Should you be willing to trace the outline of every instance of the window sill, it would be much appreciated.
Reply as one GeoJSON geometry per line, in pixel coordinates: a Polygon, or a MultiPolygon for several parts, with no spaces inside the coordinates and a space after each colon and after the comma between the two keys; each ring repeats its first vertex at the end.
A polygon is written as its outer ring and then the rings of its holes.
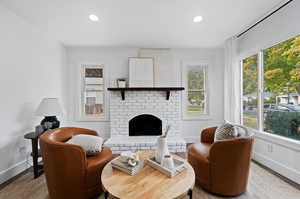
{"type": "Polygon", "coordinates": [[[269,133],[263,131],[255,130],[257,129],[247,128],[251,131],[255,133],[255,137],[271,142],[282,146],[285,147],[295,150],[300,152],[300,141],[295,140],[281,136],[269,133]]]}

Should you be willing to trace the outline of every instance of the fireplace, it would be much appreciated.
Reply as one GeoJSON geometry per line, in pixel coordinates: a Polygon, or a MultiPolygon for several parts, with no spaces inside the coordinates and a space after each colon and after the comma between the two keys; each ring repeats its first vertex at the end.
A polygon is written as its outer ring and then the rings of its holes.
{"type": "Polygon", "coordinates": [[[153,115],[147,114],[141,114],[143,115],[139,115],[133,118],[129,121],[129,136],[157,136],[162,135],[162,120],[157,117],[153,115]]]}
{"type": "Polygon", "coordinates": [[[126,99],[122,100],[119,92],[110,92],[110,101],[109,106],[110,120],[110,137],[104,144],[105,147],[109,147],[112,151],[113,154],[119,154],[125,151],[154,150],[156,149],[157,136],[161,135],[169,124],[172,126],[168,134],[167,144],[170,152],[186,152],[186,141],[182,138],[181,131],[181,96],[179,91],[171,91],[169,101],[166,100],[165,93],[158,91],[131,91],[126,93],[126,99]]]}

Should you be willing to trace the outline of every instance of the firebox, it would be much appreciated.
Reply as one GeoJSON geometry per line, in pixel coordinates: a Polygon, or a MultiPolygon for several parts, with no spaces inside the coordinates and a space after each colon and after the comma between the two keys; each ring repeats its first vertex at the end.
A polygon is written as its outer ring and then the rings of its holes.
{"type": "Polygon", "coordinates": [[[129,121],[129,136],[157,136],[162,135],[162,120],[157,117],[153,115],[147,114],[141,114],[143,115],[139,115],[133,118],[129,121]]]}

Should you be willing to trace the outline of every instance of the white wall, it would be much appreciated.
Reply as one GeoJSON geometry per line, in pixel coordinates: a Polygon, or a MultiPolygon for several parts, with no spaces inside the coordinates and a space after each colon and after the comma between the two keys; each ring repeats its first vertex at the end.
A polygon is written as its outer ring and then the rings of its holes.
{"type": "MultiPolygon", "coordinates": [[[[239,50],[239,56],[242,58],[256,53],[261,49],[267,48],[298,35],[300,35],[300,28],[299,24],[300,14],[300,1],[295,0],[282,10],[247,33],[238,40],[239,50]]],[[[287,139],[274,135],[267,134],[257,131],[254,148],[254,159],[258,161],[285,176],[300,184],[300,142],[287,139]]]]}
{"type": "Polygon", "coordinates": [[[52,40],[11,12],[0,5],[0,66],[1,70],[0,75],[0,88],[1,92],[0,103],[0,123],[2,128],[0,137],[0,184],[28,167],[27,159],[31,150],[31,142],[23,138],[24,134],[32,131],[42,118],[34,116],[34,112],[43,97],[62,97],[62,68],[65,57],[65,50],[59,43],[52,40]]]}
{"type": "Polygon", "coordinates": [[[296,36],[300,35],[300,28],[299,24],[300,12],[299,13],[300,5],[300,0],[295,0],[287,6],[282,9],[260,24],[253,29],[248,32],[238,39],[238,50],[241,57],[250,55],[256,52],[261,49],[270,47],[276,44],[296,36]]]}
{"type": "MultiPolygon", "coordinates": [[[[174,71],[177,81],[177,85],[181,87],[181,62],[184,61],[207,60],[212,63],[209,67],[208,71],[209,79],[209,109],[211,114],[208,120],[182,121],[182,136],[190,141],[199,140],[199,136],[201,129],[212,126],[219,125],[223,120],[223,70],[224,64],[223,49],[172,49],[174,57],[174,71]]],[[[79,68],[80,64],[104,64],[106,69],[109,71],[109,82],[122,77],[128,77],[128,57],[138,55],[138,48],[120,47],[107,48],[103,47],[67,47],[68,65],[68,70],[66,80],[67,84],[66,85],[69,89],[69,96],[76,96],[76,91],[79,87],[76,77],[78,76],[79,68]]],[[[108,138],[110,130],[109,121],[103,122],[79,122],[75,120],[75,106],[74,97],[71,97],[68,101],[68,120],[66,124],[74,126],[79,126],[94,129],[101,133],[104,137],[108,138]]]]}

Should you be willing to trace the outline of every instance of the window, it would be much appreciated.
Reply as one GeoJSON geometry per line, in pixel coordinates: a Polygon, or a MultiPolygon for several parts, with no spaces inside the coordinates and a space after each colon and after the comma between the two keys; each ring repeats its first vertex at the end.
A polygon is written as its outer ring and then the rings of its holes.
{"type": "Polygon", "coordinates": [[[185,90],[185,92],[183,92],[183,118],[186,119],[199,119],[203,118],[204,115],[207,115],[207,97],[206,82],[206,78],[207,64],[187,64],[183,65],[183,79],[185,90]]]}
{"type": "Polygon", "coordinates": [[[242,100],[242,105],[243,109],[242,116],[243,125],[262,130],[266,132],[286,137],[293,139],[300,140],[300,36],[298,36],[259,52],[259,56],[255,55],[242,60],[243,91],[242,100]],[[257,58],[261,56],[261,60],[257,58]]]}
{"type": "Polygon", "coordinates": [[[263,108],[263,128],[265,132],[271,133],[295,139],[300,140],[300,67],[300,36],[290,39],[263,51],[263,71],[264,91],[263,102],[264,106],[270,106],[270,108],[263,108]]]}
{"type": "Polygon", "coordinates": [[[243,97],[242,101],[243,105],[243,112],[242,119],[243,125],[253,128],[257,129],[258,127],[258,56],[254,55],[247,58],[242,61],[242,65],[243,87],[243,97]]]}
{"type": "Polygon", "coordinates": [[[80,116],[80,120],[101,120],[105,118],[106,114],[105,105],[105,101],[104,72],[104,68],[103,66],[93,65],[83,65],[82,68],[81,74],[82,78],[81,91],[80,116]]]}

